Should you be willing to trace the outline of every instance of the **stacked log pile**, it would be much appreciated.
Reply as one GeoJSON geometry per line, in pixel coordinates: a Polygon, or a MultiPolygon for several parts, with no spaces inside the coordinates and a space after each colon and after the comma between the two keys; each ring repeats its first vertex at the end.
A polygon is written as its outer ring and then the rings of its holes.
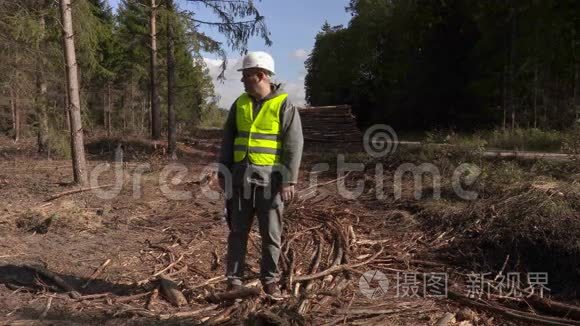
{"type": "Polygon", "coordinates": [[[350,105],[342,105],[338,106],[306,107],[299,110],[302,123],[305,143],[361,143],[363,136],[361,132],[357,127],[355,118],[351,111],[350,105]]]}

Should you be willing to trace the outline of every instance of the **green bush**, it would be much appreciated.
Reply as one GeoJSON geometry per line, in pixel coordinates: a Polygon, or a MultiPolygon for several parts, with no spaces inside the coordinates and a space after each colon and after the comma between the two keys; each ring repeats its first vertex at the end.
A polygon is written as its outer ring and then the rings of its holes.
{"type": "Polygon", "coordinates": [[[434,130],[426,131],[425,134],[425,139],[422,141],[425,143],[435,143],[439,144],[442,143],[446,143],[450,137],[455,134],[453,132],[440,129],[432,129],[434,130]]]}
{"type": "Polygon", "coordinates": [[[489,147],[494,148],[513,150],[524,150],[547,151],[559,151],[565,138],[565,134],[560,131],[542,130],[534,128],[528,129],[521,129],[520,128],[510,131],[504,131],[496,130],[483,136],[487,141],[489,147]]]}
{"type": "MultiPolygon", "coordinates": [[[[459,164],[468,162],[469,163],[480,164],[484,154],[486,142],[477,136],[466,137],[462,137],[455,135],[450,135],[445,138],[445,144],[429,141],[422,144],[421,147],[419,157],[421,161],[437,161],[443,159],[448,159],[459,164]]],[[[432,141],[434,138],[430,138],[432,141]]]]}
{"type": "Polygon", "coordinates": [[[200,128],[222,128],[228,115],[228,111],[217,108],[211,108],[206,111],[202,115],[200,124],[200,128]]]}
{"type": "Polygon", "coordinates": [[[577,162],[579,160],[580,152],[580,127],[577,127],[573,130],[567,134],[563,142],[562,149],[564,152],[570,155],[571,159],[577,162]]]}
{"type": "Polygon", "coordinates": [[[60,159],[69,159],[72,157],[71,150],[70,135],[68,131],[56,130],[51,128],[49,131],[49,143],[50,157],[60,159]]]}

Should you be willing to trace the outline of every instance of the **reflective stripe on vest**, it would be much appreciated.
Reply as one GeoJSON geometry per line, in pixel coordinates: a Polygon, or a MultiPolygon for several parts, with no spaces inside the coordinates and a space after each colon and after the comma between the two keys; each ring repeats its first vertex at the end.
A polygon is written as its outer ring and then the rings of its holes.
{"type": "Polygon", "coordinates": [[[234,162],[240,162],[247,156],[251,164],[270,166],[279,163],[282,148],[280,136],[281,132],[280,117],[280,111],[282,104],[288,95],[284,93],[279,95],[264,102],[258,114],[254,120],[252,100],[248,94],[244,92],[236,101],[236,118],[237,134],[234,143],[234,162]]]}

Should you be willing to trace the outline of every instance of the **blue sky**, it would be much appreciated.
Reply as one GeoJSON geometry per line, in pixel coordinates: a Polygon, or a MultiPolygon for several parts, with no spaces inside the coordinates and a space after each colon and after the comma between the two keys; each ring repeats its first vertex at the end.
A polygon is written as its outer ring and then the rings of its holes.
{"type": "MultiPolygon", "coordinates": [[[[276,80],[283,83],[293,102],[300,105],[304,103],[304,88],[303,82],[305,74],[304,61],[314,45],[314,39],[326,19],[331,25],[347,25],[351,15],[343,9],[348,5],[349,0],[294,0],[290,1],[272,0],[264,0],[254,2],[266,19],[273,43],[272,47],[267,47],[262,40],[256,38],[249,41],[249,50],[259,50],[266,51],[272,54],[276,62],[276,80]]],[[[219,105],[227,109],[235,99],[244,89],[239,81],[240,75],[235,69],[240,63],[240,55],[228,49],[229,66],[226,72],[226,82],[222,83],[214,81],[216,92],[221,98],[219,105]]],[[[196,6],[183,0],[176,0],[180,7],[191,10],[195,10],[198,19],[206,21],[216,21],[214,16],[207,10],[201,6],[196,6]]],[[[219,62],[216,56],[208,55],[205,61],[213,77],[217,76],[219,62]]],[[[225,40],[216,30],[206,27],[202,30],[221,42],[225,40]]],[[[120,0],[109,0],[111,7],[115,8],[120,0]]]]}

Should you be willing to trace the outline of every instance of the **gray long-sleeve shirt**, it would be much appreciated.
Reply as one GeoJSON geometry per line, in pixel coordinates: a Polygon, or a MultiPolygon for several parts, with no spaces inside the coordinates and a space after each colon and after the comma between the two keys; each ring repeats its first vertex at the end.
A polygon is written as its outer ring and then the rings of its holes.
{"type": "MultiPolygon", "coordinates": [[[[268,186],[271,181],[278,183],[293,184],[297,183],[303,148],[304,139],[303,141],[302,126],[298,110],[287,98],[282,104],[280,111],[282,152],[281,157],[281,167],[263,166],[252,164],[247,157],[241,162],[234,162],[234,141],[237,134],[236,115],[236,103],[232,105],[223,129],[223,139],[219,159],[219,163],[223,164],[232,174],[233,186],[240,186],[247,183],[251,183],[263,186],[268,186]],[[281,171],[280,175],[275,174],[276,171],[281,171]],[[277,180],[280,176],[282,180],[277,180]]],[[[253,117],[256,117],[261,109],[264,102],[280,94],[280,85],[272,85],[272,92],[262,100],[256,100],[252,98],[253,117]]]]}

